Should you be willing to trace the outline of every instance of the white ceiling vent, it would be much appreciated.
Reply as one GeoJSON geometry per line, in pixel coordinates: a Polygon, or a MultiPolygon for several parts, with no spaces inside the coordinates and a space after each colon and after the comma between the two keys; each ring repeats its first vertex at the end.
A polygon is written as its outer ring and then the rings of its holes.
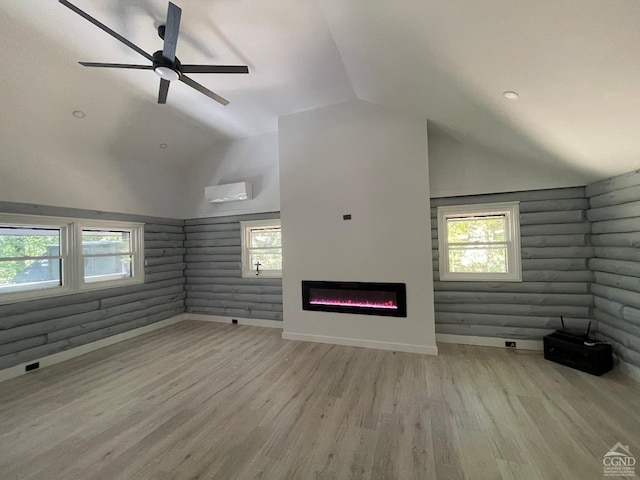
{"type": "Polygon", "coordinates": [[[217,203],[252,199],[252,187],[251,183],[245,182],[240,182],[238,183],[228,184],[205,187],[205,197],[209,203],[217,203]]]}

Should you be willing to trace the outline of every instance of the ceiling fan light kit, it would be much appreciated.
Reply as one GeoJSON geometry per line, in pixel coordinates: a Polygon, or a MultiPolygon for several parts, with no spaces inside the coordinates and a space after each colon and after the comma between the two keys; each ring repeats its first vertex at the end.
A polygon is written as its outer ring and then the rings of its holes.
{"type": "Polygon", "coordinates": [[[59,2],[141,55],[153,63],[149,65],[87,62],[78,62],[85,67],[153,70],[160,78],[160,84],[158,98],[158,103],[165,105],[170,82],[178,80],[223,105],[228,105],[228,101],[185,75],[185,73],[230,74],[248,74],[248,67],[244,65],[182,65],[175,55],[179,32],[182,9],[169,1],[166,23],[158,28],[158,34],[163,41],[163,49],[151,55],[146,52],[102,23],[66,0],[59,0],[59,2]]]}
{"type": "Polygon", "coordinates": [[[168,67],[164,66],[154,67],[154,71],[159,77],[168,81],[174,81],[179,79],[179,72],[168,67]]]}

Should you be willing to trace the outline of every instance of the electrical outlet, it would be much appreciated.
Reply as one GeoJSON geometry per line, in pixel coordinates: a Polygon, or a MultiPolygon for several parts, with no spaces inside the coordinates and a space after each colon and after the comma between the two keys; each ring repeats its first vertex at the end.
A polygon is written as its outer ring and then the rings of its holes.
{"type": "Polygon", "coordinates": [[[516,342],[514,341],[505,341],[505,347],[512,348],[516,348],[516,342]]]}
{"type": "Polygon", "coordinates": [[[34,363],[26,365],[25,368],[25,372],[28,372],[39,368],[39,362],[34,362],[34,363]]]}

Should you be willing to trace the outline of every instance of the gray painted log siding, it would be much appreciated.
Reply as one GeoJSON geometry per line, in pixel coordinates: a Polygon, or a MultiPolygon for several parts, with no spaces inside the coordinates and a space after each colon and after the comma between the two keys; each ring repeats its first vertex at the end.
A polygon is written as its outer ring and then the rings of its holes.
{"type": "Polygon", "coordinates": [[[144,284],[15,303],[0,306],[0,369],[33,360],[136,328],[169,318],[185,311],[184,270],[185,266],[183,252],[184,233],[182,220],[153,218],[50,207],[40,207],[21,204],[0,203],[6,213],[34,213],[75,218],[102,218],[112,220],[154,222],[145,224],[145,254],[147,258],[144,284]]]}
{"type": "Polygon", "coordinates": [[[640,170],[592,184],[585,189],[590,202],[590,208],[587,212],[587,218],[592,222],[594,257],[589,263],[589,268],[594,272],[594,280],[591,289],[595,303],[594,316],[598,321],[598,336],[613,343],[615,352],[624,360],[635,366],[640,368],[640,248],[640,176],[640,170]]]}
{"type": "Polygon", "coordinates": [[[431,199],[432,227],[437,226],[437,206],[520,201],[523,282],[440,282],[438,268],[438,232],[435,227],[432,231],[433,243],[436,332],[441,333],[528,339],[538,339],[560,326],[560,315],[567,317],[567,323],[573,326],[585,325],[590,315],[594,300],[588,289],[594,274],[588,270],[588,261],[593,255],[593,248],[589,244],[590,225],[586,217],[588,205],[584,187],[567,188],[449,198],[431,199]]]}
{"type": "Polygon", "coordinates": [[[193,219],[185,220],[186,302],[187,312],[191,313],[248,318],[282,320],[282,279],[254,278],[241,278],[241,238],[240,221],[280,218],[278,212],[251,215],[193,219]]]}

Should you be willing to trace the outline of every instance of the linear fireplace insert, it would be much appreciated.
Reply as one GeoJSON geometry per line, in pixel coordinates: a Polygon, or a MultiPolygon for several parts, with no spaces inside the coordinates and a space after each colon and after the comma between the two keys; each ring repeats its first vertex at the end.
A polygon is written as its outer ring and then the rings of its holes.
{"type": "Polygon", "coordinates": [[[400,283],[352,282],[318,281],[302,281],[302,306],[303,310],[386,316],[407,317],[406,294],[406,284],[400,283]]]}

